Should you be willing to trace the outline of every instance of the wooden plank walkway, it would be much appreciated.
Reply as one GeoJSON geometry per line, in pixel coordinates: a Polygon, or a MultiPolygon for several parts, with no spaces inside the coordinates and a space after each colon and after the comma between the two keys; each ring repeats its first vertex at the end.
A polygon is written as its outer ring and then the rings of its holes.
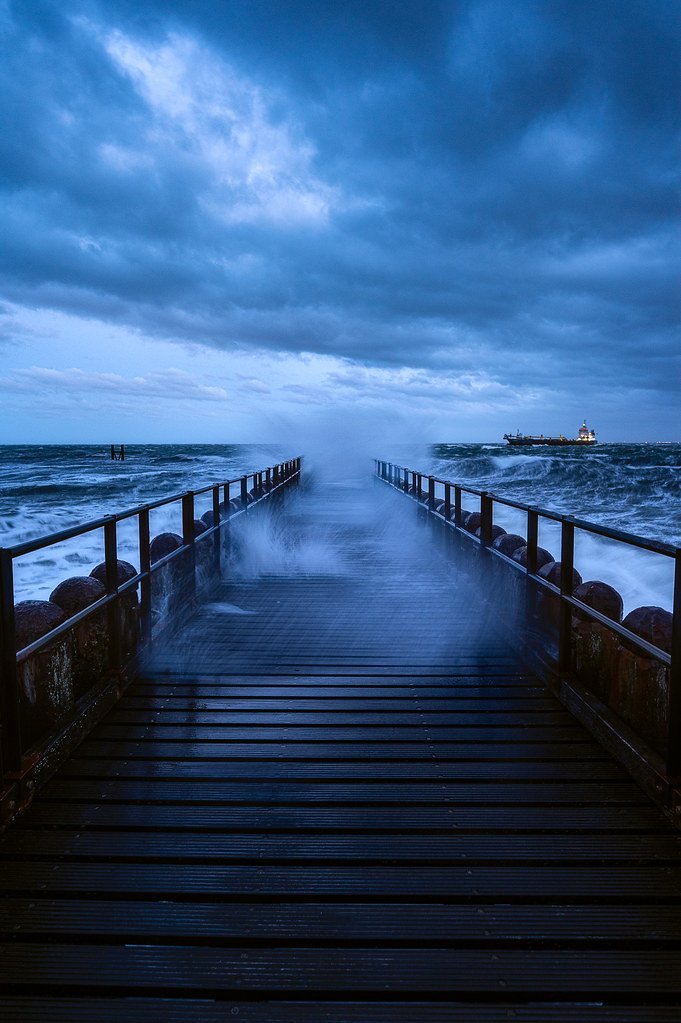
{"type": "Polygon", "coordinates": [[[477,599],[456,566],[442,560],[409,506],[388,492],[338,486],[300,493],[272,527],[257,523],[240,556],[245,572],[152,659],[146,672],[47,786],[23,819],[0,842],[2,1020],[210,1023],[234,1019],[256,1023],[392,1023],[398,1021],[677,1023],[681,1016],[681,841],[636,786],[521,664],[494,628],[494,608],[477,599]]]}

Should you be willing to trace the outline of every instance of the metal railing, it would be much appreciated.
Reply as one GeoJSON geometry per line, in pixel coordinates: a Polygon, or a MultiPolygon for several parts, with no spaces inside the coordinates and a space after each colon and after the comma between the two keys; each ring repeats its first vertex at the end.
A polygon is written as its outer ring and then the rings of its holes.
{"type": "Polygon", "coordinates": [[[527,577],[535,587],[551,593],[559,602],[557,672],[569,676],[573,659],[573,612],[599,623],[645,655],[665,666],[669,673],[667,709],[666,772],[671,777],[681,775],[681,548],[676,546],[524,503],[385,461],[375,460],[375,471],[378,478],[421,504],[446,527],[454,530],[493,557],[499,559],[527,577]],[[575,546],[575,534],[577,530],[618,542],[673,560],[672,639],[670,653],[660,648],[573,596],[573,577],[575,546]],[[522,565],[493,546],[494,509],[497,504],[523,513],[526,518],[526,564],[522,565]],[[554,523],[560,528],[560,587],[553,584],[538,573],[539,526],[541,519],[554,523]],[[464,528],[462,498],[465,493],[477,499],[480,518],[479,537],[464,528]],[[436,488],[441,488],[442,497],[438,500],[436,488]]]}
{"type": "Polygon", "coordinates": [[[21,543],[0,550],[0,793],[6,783],[21,778],[28,762],[33,764],[42,751],[27,747],[22,735],[22,716],[26,711],[19,673],[21,665],[47,650],[78,626],[105,612],[108,626],[108,676],[121,679],[125,666],[133,658],[122,649],[120,608],[123,598],[139,593],[139,638],[134,656],[148,648],[153,638],[152,582],[154,575],[173,562],[183,561],[186,604],[191,605],[197,591],[197,554],[207,550],[217,578],[221,567],[221,531],[234,519],[299,477],[302,462],[299,457],[270,467],[194,490],[189,490],[21,543]],[[105,576],[105,592],[103,596],[23,648],[17,650],[15,619],[14,566],[16,559],[95,531],[103,529],[105,576]],[[151,562],[150,512],[181,502],[182,544],[167,555],[151,562]],[[119,583],[118,564],[119,556],[118,525],[136,518],[139,550],[139,571],[125,582],[119,583]],[[195,523],[196,498],[211,494],[212,524],[196,536],[195,523]]]}

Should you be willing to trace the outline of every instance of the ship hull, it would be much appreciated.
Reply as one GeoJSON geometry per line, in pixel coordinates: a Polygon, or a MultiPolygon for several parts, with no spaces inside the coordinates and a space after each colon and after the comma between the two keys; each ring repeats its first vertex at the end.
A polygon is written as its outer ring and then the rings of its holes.
{"type": "Polygon", "coordinates": [[[506,438],[509,445],[514,446],[559,446],[590,447],[596,444],[596,440],[586,440],[553,438],[506,438]]]}

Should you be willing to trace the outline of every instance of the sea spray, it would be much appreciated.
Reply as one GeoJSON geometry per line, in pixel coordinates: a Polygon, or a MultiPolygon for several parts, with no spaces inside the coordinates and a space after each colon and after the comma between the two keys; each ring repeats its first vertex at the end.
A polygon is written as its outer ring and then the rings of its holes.
{"type": "MultiPolygon", "coordinates": [[[[278,446],[190,445],[126,446],[126,463],[112,463],[105,448],[82,446],[1,447],[3,472],[0,476],[0,543],[4,546],[46,534],[192,487],[204,486],[298,453],[304,456],[303,482],[313,477],[330,493],[347,482],[360,494],[371,495],[371,456],[382,457],[513,499],[673,543],[681,543],[681,445],[598,445],[598,449],[512,452],[503,444],[427,445],[410,438],[408,424],[359,412],[354,423],[334,416],[319,417],[307,438],[292,425],[289,436],[284,428],[278,446]]],[[[584,578],[602,578],[623,592],[626,610],[648,603],[671,607],[670,562],[661,557],[645,556],[622,545],[578,538],[576,564],[584,578]]],[[[324,524],[324,508],[317,513],[322,527],[306,545],[276,535],[276,522],[265,528],[274,531],[254,539],[240,571],[344,572],[342,542],[324,524]]],[[[16,599],[45,598],[64,577],[86,573],[104,557],[101,529],[15,561],[16,599]]],[[[119,556],[136,565],[140,564],[135,523],[119,524],[119,556]]],[[[164,531],[181,532],[180,505],[152,512],[152,535],[164,531]]],[[[525,533],[523,513],[497,507],[495,520],[509,531],[525,533]]],[[[548,533],[539,542],[558,556],[559,543],[548,533]]],[[[197,500],[198,516],[210,507],[210,494],[197,500]]],[[[361,501],[344,513],[363,515],[361,501]]]]}

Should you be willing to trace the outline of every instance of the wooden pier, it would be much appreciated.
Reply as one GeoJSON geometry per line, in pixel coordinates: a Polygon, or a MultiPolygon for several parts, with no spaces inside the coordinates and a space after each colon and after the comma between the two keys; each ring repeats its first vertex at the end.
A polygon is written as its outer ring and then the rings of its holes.
{"type": "Polygon", "coordinates": [[[497,625],[497,614],[418,523],[413,505],[386,488],[336,483],[297,491],[278,512],[280,563],[275,572],[233,578],[170,639],[157,645],[136,679],[0,841],[2,1020],[65,1023],[215,1023],[233,1019],[250,1023],[495,1023],[511,1019],[523,1023],[677,1023],[681,1016],[681,840],[641,790],[520,660],[497,625]]]}

